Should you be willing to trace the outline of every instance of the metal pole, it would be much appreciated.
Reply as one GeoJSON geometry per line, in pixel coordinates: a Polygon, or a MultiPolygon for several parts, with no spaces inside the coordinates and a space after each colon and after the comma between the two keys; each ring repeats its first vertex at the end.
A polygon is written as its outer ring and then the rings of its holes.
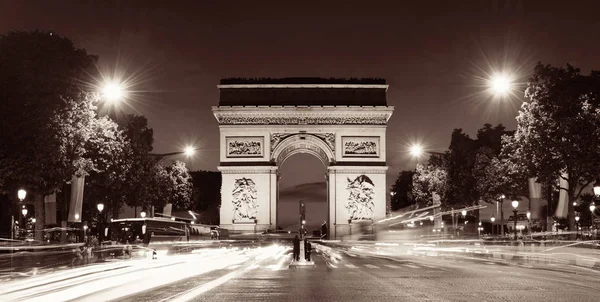
{"type": "Polygon", "coordinates": [[[11,240],[14,240],[14,215],[11,215],[11,240]]]}
{"type": "Polygon", "coordinates": [[[514,230],[515,242],[517,239],[517,210],[515,210],[517,209],[513,210],[514,214],[514,230]]]}

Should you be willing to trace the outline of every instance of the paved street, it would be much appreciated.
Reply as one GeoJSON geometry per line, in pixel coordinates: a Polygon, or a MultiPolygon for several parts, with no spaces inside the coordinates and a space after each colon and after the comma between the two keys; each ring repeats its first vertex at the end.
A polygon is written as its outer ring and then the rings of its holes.
{"type": "Polygon", "coordinates": [[[288,268],[292,250],[284,246],[267,246],[259,248],[242,248],[205,250],[196,254],[177,256],[163,256],[156,260],[146,259],[127,262],[107,263],[57,272],[3,283],[0,287],[0,300],[7,301],[188,301],[432,301],[597,301],[597,294],[600,290],[600,273],[591,269],[562,265],[548,265],[541,267],[527,267],[486,260],[454,259],[406,256],[390,258],[363,256],[341,250],[320,247],[314,256],[315,266],[310,268],[288,268]]]}

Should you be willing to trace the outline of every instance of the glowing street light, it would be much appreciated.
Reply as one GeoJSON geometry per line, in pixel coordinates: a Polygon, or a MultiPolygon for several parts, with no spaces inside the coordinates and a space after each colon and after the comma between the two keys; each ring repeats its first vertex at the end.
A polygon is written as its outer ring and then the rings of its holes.
{"type": "Polygon", "coordinates": [[[25,206],[24,204],[21,211],[22,213],[22,214],[24,217],[27,216],[28,210],[25,206]]]}
{"type": "Polygon", "coordinates": [[[186,146],[184,150],[184,154],[188,157],[192,156],[194,155],[196,150],[195,148],[191,146],[186,146]]]}
{"type": "Polygon", "coordinates": [[[423,148],[422,146],[417,144],[413,144],[409,149],[411,156],[419,158],[423,153],[423,148]]]}
{"type": "Polygon", "coordinates": [[[594,194],[596,197],[600,197],[600,178],[597,178],[594,185],[593,190],[594,194]]]}
{"type": "Polygon", "coordinates": [[[104,208],[104,204],[102,203],[98,203],[97,206],[97,208],[99,212],[102,212],[104,208]]]}
{"type": "Polygon", "coordinates": [[[20,201],[23,201],[25,199],[26,195],[26,191],[24,189],[20,189],[19,191],[18,189],[18,197],[20,201]]]}
{"type": "Polygon", "coordinates": [[[464,218],[467,214],[467,211],[466,210],[462,210],[461,213],[464,218]]]}
{"type": "Polygon", "coordinates": [[[512,81],[510,77],[506,74],[502,73],[497,73],[492,76],[489,81],[489,86],[491,90],[494,95],[502,96],[508,94],[510,91],[512,87],[512,81]]]}
{"type": "Polygon", "coordinates": [[[517,200],[513,200],[512,203],[513,208],[514,208],[513,212],[514,214],[513,219],[514,217],[514,232],[515,240],[517,240],[517,222],[518,218],[517,215],[518,211],[517,210],[519,203],[517,200]]]}
{"type": "Polygon", "coordinates": [[[147,217],[146,216],[146,212],[145,211],[141,211],[140,213],[140,217],[143,218],[147,217]]]}
{"type": "Polygon", "coordinates": [[[108,81],[103,84],[102,90],[102,94],[103,98],[104,99],[111,102],[120,101],[124,95],[124,90],[121,84],[117,82],[113,81],[108,81]]]}

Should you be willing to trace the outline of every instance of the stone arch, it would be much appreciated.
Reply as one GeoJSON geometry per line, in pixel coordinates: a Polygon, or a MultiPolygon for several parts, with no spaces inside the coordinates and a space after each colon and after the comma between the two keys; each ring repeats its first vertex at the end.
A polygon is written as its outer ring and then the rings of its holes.
{"type": "Polygon", "coordinates": [[[335,162],[335,155],[332,149],[320,138],[314,135],[302,133],[298,134],[293,134],[279,142],[271,154],[271,161],[275,162],[277,166],[281,166],[285,160],[297,153],[307,153],[316,156],[323,164],[327,168],[331,163],[335,162]]]}

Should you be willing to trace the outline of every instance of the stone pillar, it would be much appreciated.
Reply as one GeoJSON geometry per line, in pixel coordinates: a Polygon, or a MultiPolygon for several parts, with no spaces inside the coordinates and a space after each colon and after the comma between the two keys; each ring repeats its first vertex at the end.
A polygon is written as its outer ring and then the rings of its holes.
{"type": "Polygon", "coordinates": [[[279,186],[279,176],[278,169],[272,169],[270,175],[270,214],[269,221],[270,229],[276,230],[277,226],[277,211],[279,192],[278,188],[279,186]]]}

